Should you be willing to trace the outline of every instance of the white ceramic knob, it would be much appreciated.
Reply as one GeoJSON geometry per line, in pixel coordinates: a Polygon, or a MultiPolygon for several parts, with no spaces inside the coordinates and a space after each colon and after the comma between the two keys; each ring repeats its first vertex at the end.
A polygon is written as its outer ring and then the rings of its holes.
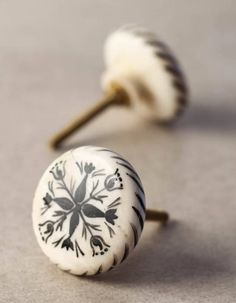
{"type": "Polygon", "coordinates": [[[149,120],[162,123],[175,121],[177,117],[183,112],[187,105],[189,96],[187,86],[184,75],[177,60],[167,45],[162,42],[152,33],[142,28],[135,26],[125,26],[109,35],[105,44],[104,55],[104,59],[106,67],[102,77],[102,84],[104,92],[104,97],[95,105],[54,136],[49,144],[56,149],[63,141],[78,129],[85,125],[92,119],[104,110],[113,105],[123,106],[132,109],[149,120]]]}
{"type": "Polygon", "coordinates": [[[188,101],[188,90],[184,75],[177,60],[168,46],[159,40],[156,35],[142,28],[135,26],[126,26],[111,34],[107,39],[104,53],[106,68],[102,80],[102,84],[105,91],[110,91],[115,84],[121,87],[128,93],[133,106],[139,113],[149,118],[162,122],[171,121],[184,110],[188,101]]]}
{"type": "Polygon", "coordinates": [[[33,210],[32,214],[34,231],[38,242],[44,253],[56,264],[62,269],[76,275],[95,275],[112,269],[126,259],[137,243],[142,231],[145,218],[145,198],[143,188],[139,177],[132,165],[118,154],[104,148],[91,146],[85,146],[67,152],[54,161],[44,173],[37,187],[33,203],[33,210]]]}

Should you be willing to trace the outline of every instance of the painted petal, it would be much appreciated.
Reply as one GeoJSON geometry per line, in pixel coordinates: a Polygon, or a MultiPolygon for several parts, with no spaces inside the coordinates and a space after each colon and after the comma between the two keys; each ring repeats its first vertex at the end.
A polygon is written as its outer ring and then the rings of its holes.
{"type": "Polygon", "coordinates": [[[56,198],[52,200],[59,205],[62,209],[66,210],[70,210],[73,206],[74,205],[72,201],[69,199],[65,197],[61,198],[56,198]]]}
{"type": "Polygon", "coordinates": [[[93,218],[100,217],[104,217],[105,215],[101,210],[94,206],[90,204],[85,204],[82,209],[83,209],[84,214],[88,217],[93,218]]]}
{"type": "Polygon", "coordinates": [[[85,197],[86,193],[86,186],[88,175],[86,175],[81,182],[76,190],[75,195],[75,199],[77,203],[79,203],[83,201],[85,197]]]}
{"type": "Polygon", "coordinates": [[[69,231],[70,237],[73,234],[76,228],[79,224],[79,215],[77,211],[74,211],[71,217],[70,222],[70,226],[69,231]]]}

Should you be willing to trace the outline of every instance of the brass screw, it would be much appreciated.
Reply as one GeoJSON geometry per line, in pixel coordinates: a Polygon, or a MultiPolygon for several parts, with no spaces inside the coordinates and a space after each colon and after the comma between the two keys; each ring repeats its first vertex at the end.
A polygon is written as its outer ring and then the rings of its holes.
{"type": "Polygon", "coordinates": [[[55,135],[49,142],[50,147],[54,149],[58,148],[64,140],[74,133],[76,130],[84,126],[92,119],[103,111],[114,105],[123,106],[130,106],[130,100],[128,95],[124,89],[116,85],[114,85],[110,91],[99,101],[91,108],[83,114],[81,115],[73,121],[67,126],[55,135]]]}

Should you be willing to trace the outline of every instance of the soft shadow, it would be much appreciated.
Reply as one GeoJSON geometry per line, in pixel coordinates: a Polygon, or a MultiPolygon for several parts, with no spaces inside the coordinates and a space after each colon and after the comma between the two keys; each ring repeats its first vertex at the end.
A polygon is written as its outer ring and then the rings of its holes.
{"type": "Polygon", "coordinates": [[[185,116],[181,119],[176,124],[177,129],[190,129],[202,131],[223,133],[234,132],[236,131],[236,107],[232,104],[223,103],[214,104],[213,102],[207,103],[200,102],[196,102],[191,104],[185,116]]]}
{"type": "MultiPolygon", "coordinates": [[[[152,136],[152,139],[159,140],[159,136],[167,135],[169,136],[179,134],[183,131],[197,131],[206,133],[229,134],[236,131],[236,107],[231,104],[214,104],[213,102],[207,103],[193,102],[186,110],[184,114],[173,122],[168,124],[152,123],[145,121],[141,118],[136,122],[138,123],[125,130],[120,130],[118,125],[116,131],[114,131],[103,133],[96,132],[96,138],[92,133],[86,138],[83,137],[79,140],[72,138],[72,142],[66,142],[58,148],[58,151],[62,152],[84,145],[112,145],[114,141],[117,145],[117,141],[125,142],[129,142],[129,144],[136,144],[140,139],[145,140],[145,138],[152,136]]],[[[83,133],[83,129],[80,129],[77,134],[83,133]]]]}
{"type": "MultiPolygon", "coordinates": [[[[174,130],[174,126],[158,126],[152,123],[143,121],[137,125],[127,129],[117,130],[111,132],[101,133],[100,134],[96,133],[96,136],[92,135],[86,138],[83,137],[79,140],[74,140],[71,142],[66,142],[58,148],[58,152],[63,152],[82,146],[87,145],[104,146],[108,148],[115,146],[133,146],[140,142],[142,145],[151,141],[154,142],[159,142],[162,140],[175,140],[174,130]]],[[[84,130],[79,130],[82,132],[84,130]]]]}
{"type": "Polygon", "coordinates": [[[168,226],[162,227],[158,230],[154,229],[151,233],[147,234],[148,231],[145,232],[136,251],[121,265],[116,269],[106,274],[88,279],[94,282],[100,282],[123,285],[128,287],[133,285],[155,283],[181,283],[185,281],[201,280],[202,284],[212,278],[213,279],[226,273],[229,274],[230,272],[226,256],[224,256],[224,251],[223,247],[219,252],[212,244],[210,245],[206,235],[200,235],[195,232],[183,224],[172,222],[168,226]]]}

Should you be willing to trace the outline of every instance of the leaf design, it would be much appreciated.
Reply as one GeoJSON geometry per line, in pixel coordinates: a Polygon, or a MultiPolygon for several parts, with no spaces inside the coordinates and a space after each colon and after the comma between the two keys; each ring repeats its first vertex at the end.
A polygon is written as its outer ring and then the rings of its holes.
{"type": "Polygon", "coordinates": [[[74,189],[75,183],[75,182],[73,178],[74,177],[71,177],[70,182],[70,191],[73,196],[74,189]]]}
{"type": "Polygon", "coordinates": [[[62,231],[63,226],[65,219],[66,221],[66,216],[62,216],[61,219],[58,224],[56,228],[56,230],[60,230],[59,229],[62,231]]]}
{"type": "Polygon", "coordinates": [[[119,197],[117,198],[113,201],[113,202],[108,205],[108,209],[114,207],[116,207],[121,204],[120,199],[122,198],[119,197]]]}
{"type": "Polygon", "coordinates": [[[82,206],[84,207],[82,208],[85,215],[90,218],[103,217],[105,216],[104,212],[101,211],[101,210],[94,206],[90,204],[86,204],[82,206]]]}
{"type": "Polygon", "coordinates": [[[76,164],[78,167],[82,176],[83,173],[83,162],[78,163],[77,161],[76,164]]]}
{"type": "Polygon", "coordinates": [[[63,198],[54,198],[54,200],[53,201],[57,203],[59,207],[60,206],[62,209],[66,210],[70,210],[73,206],[74,205],[72,201],[69,199],[65,197],[61,197],[63,198]]]}
{"type": "Polygon", "coordinates": [[[88,226],[97,231],[101,231],[100,227],[99,229],[100,225],[87,223],[87,227],[88,226]]]}
{"type": "Polygon", "coordinates": [[[105,169],[101,169],[97,170],[92,173],[92,177],[103,176],[105,175],[104,170],[105,169]]]}
{"type": "Polygon", "coordinates": [[[70,222],[69,232],[70,236],[72,235],[79,223],[79,215],[77,211],[74,211],[71,217],[70,222]]]}
{"type": "Polygon", "coordinates": [[[109,196],[105,195],[99,195],[97,196],[93,196],[92,199],[96,200],[102,203],[103,203],[103,199],[109,196]]]}
{"type": "Polygon", "coordinates": [[[115,233],[112,227],[110,226],[105,222],[106,227],[107,226],[109,232],[110,238],[114,237],[112,236],[115,235],[115,233]]]}
{"type": "Polygon", "coordinates": [[[65,161],[60,161],[54,165],[50,172],[52,175],[53,180],[48,182],[48,189],[42,198],[44,205],[41,215],[43,216],[48,209],[52,207],[52,216],[55,220],[48,220],[38,225],[41,233],[42,240],[46,243],[51,236],[63,231],[63,235],[58,236],[50,243],[55,247],[59,247],[63,249],[74,251],[77,258],[85,255],[76,239],[75,232],[81,223],[81,231],[79,228],[80,235],[85,241],[89,241],[93,256],[106,253],[111,245],[106,243],[100,234],[102,231],[102,221],[106,226],[111,239],[115,234],[115,230],[110,226],[115,225],[115,220],[118,218],[116,214],[117,210],[116,207],[121,204],[120,197],[111,202],[108,201],[109,192],[117,189],[121,190],[123,187],[122,180],[118,168],[113,174],[109,175],[105,174],[105,169],[96,169],[95,165],[91,162],[76,162],[80,173],[81,179],[77,182],[77,176],[67,176],[65,161]],[[101,218],[100,223],[96,224],[96,220],[88,220],[88,218],[101,218]],[[64,193],[63,197],[57,196],[57,190],[64,193]],[[102,208],[98,208],[105,202],[111,203],[102,208]],[[94,201],[97,204],[93,205],[94,201]]]}
{"type": "Polygon", "coordinates": [[[54,244],[54,247],[57,247],[61,242],[65,236],[64,234],[62,237],[57,240],[51,243],[54,244]]]}
{"type": "Polygon", "coordinates": [[[86,193],[86,184],[88,176],[87,173],[77,188],[75,194],[75,199],[77,203],[79,203],[83,201],[85,197],[86,193]]]}
{"type": "Polygon", "coordinates": [[[75,239],[75,246],[76,252],[76,256],[79,257],[79,252],[83,257],[84,255],[84,253],[80,247],[77,241],[75,239]]]}
{"type": "Polygon", "coordinates": [[[55,196],[53,186],[54,181],[53,183],[53,181],[49,181],[48,184],[48,188],[52,195],[55,196]]]}
{"type": "Polygon", "coordinates": [[[99,195],[98,194],[97,199],[101,199],[100,200],[108,197],[108,195],[99,195]]]}
{"type": "Polygon", "coordinates": [[[54,217],[58,216],[62,216],[66,214],[65,213],[64,211],[55,211],[53,215],[54,217]]]}
{"type": "Polygon", "coordinates": [[[84,239],[87,240],[87,230],[85,224],[83,224],[82,235],[82,237],[86,238],[84,239]]]}

